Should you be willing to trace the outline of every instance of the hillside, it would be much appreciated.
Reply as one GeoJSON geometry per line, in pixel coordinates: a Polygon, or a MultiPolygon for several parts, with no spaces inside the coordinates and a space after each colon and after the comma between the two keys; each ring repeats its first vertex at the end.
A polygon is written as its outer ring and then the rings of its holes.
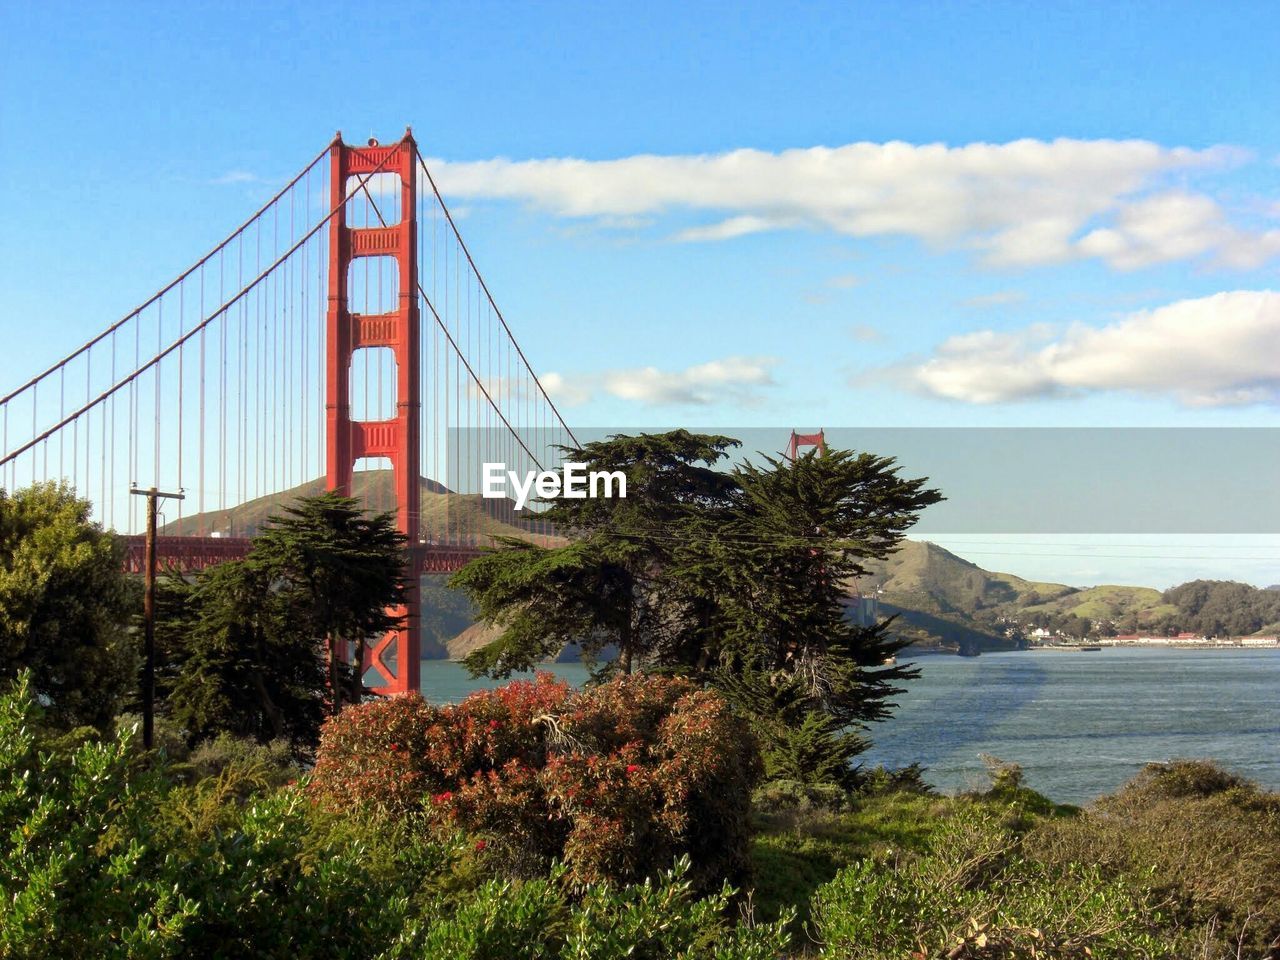
{"type": "Polygon", "coordinates": [[[908,540],[887,560],[869,565],[870,574],[857,585],[865,590],[869,586],[880,589],[882,600],[901,606],[937,615],[955,615],[970,617],[983,610],[1001,610],[1054,601],[1079,591],[1066,585],[1028,581],[1013,575],[988,571],[932,543],[908,540]]]}
{"type": "MultiPolygon", "coordinates": [[[[849,585],[850,593],[877,594],[882,614],[899,616],[898,629],[920,647],[980,651],[1009,649],[1015,645],[1004,633],[1011,621],[1026,626],[1049,619],[1073,616],[1093,620],[1117,620],[1133,614],[1141,626],[1178,611],[1156,589],[1111,585],[1080,589],[1061,584],[1030,581],[1007,573],[989,571],[933,543],[908,540],[887,560],[868,564],[868,575],[849,585]]],[[[509,502],[453,493],[438,482],[422,479],[422,535],[425,540],[444,539],[459,528],[480,536],[529,536],[529,528],[509,502]]],[[[422,577],[422,653],[425,659],[460,659],[492,638],[494,629],[476,623],[469,603],[462,595],[449,589],[443,576],[422,577]]],[[[189,535],[204,530],[228,536],[253,536],[269,518],[294,498],[322,493],[325,481],[318,479],[281,493],[259,498],[228,511],[191,515],[163,526],[163,535],[189,535]]],[[[391,470],[356,472],[352,492],[376,509],[389,509],[393,502],[391,470]]]]}
{"type": "Polygon", "coordinates": [[[947,644],[979,650],[1008,648],[1004,629],[1012,623],[1026,625],[1074,616],[1093,621],[1116,621],[1131,616],[1143,627],[1177,611],[1177,607],[1165,602],[1160,591],[1151,588],[1109,585],[1081,589],[1061,584],[1030,581],[1011,574],[988,571],[931,542],[907,541],[888,560],[871,564],[868,576],[852,586],[864,592],[877,589],[883,611],[899,614],[907,632],[926,645],[947,644]]]}
{"type": "Polygon", "coordinates": [[[1152,588],[1110,585],[1103,585],[1075,591],[1051,602],[1022,607],[1026,615],[1041,613],[1055,615],[1072,615],[1092,620],[1119,620],[1131,613],[1136,614],[1139,626],[1145,626],[1162,616],[1178,614],[1178,607],[1164,601],[1162,592],[1152,588]]]}
{"type": "MultiPolygon", "coordinates": [[[[457,494],[435,481],[423,478],[421,482],[421,534],[424,540],[445,540],[460,530],[478,536],[526,536],[529,528],[507,499],[485,499],[477,494],[457,494]]],[[[319,495],[325,490],[325,479],[319,478],[285,491],[261,497],[225,511],[213,511],[185,516],[162,526],[160,535],[192,535],[211,532],[224,536],[253,536],[264,526],[268,518],[299,497],[319,495]]],[[[390,470],[357,471],[353,476],[352,495],[365,501],[373,510],[392,510],[394,505],[393,474],[390,470]]]]}

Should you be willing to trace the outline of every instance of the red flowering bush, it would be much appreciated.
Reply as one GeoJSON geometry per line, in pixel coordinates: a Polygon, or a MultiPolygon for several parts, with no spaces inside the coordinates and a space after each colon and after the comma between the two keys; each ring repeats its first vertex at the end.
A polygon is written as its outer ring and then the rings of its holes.
{"type": "Polygon", "coordinates": [[[627,881],[653,875],[684,853],[692,858],[698,884],[710,886],[741,875],[745,869],[749,799],[760,772],[755,746],[722,697],[677,678],[631,676],[576,693],[546,673],[531,681],[517,681],[495,690],[477,692],[458,705],[436,707],[415,696],[391,697],[351,708],[325,723],[311,789],[323,803],[339,808],[358,803],[401,814],[421,811],[431,824],[474,832],[516,869],[541,870],[551,858],[562,859],[578,882],[627,881]]]}

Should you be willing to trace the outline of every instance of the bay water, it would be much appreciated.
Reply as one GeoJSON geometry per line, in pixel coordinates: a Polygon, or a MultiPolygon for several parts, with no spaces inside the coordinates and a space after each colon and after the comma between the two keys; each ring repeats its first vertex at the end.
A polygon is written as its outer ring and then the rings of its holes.
{"type": "MultiPolygon", "coordinates": [[[[917,761],[927,767],[925,778],[941,790],[956,791],[985,786],[983,753],[1023,766],[1026,784],[1059,802],[1084,803],[1123,784],[1147,763],[1178,758],[1212,758],[1271,789],[1280,789],[1280,650],[1107,649],[1097,652],[1024,651],[965,658],[950,656],[903,657],[921,668],[921,677],[908,682],[891,719],[871,726],[872,749],[861,758],[864,763],[900,767],[917,761]]],[[[500,685],[497,681],[473,680],[457,662],[423,661],[421,689],[434,702],[454,702],[475,689],[500,685]]],[[[575,664],[548,664],[545,668],[576,686],[587,681],[586,667],[575,664]]]]}

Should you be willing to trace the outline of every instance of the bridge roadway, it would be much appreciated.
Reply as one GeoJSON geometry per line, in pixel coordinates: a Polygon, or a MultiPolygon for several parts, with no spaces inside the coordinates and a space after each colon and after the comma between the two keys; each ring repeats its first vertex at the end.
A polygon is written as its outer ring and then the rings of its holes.
{"type": "MultiPolygon", "coordinates": [[[[249,551],[252,541],[246,537],[218,537],[158,536],[157,540],[158,564],[162,569],[171,566],[181,572],[192,572],[227,561],[243,558],[249,551]]],[[[466,545],[423,544],[411,551],[413,566],[418,574],[442,574],[456,572],[469,561],[485,551],[482,546],[466,545]]],[[[145,537],[140,534],[122,537],[126,545],[125,572],[139,574],[144,573],[145,537]]]]}

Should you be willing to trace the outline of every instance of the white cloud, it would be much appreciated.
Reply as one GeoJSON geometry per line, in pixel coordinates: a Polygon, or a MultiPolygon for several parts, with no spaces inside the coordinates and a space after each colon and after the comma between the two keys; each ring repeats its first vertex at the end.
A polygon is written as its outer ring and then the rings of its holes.
{"type": "Polygon", "coordinates": [[[1137,140],[1023,140],[1000,144],[977,143],[954,147],[943,144],[864,143],[771,152],[749,149],[706,155],[641,155],[603,162],[563,158],[520,161],[431,162],[444,192],[455,197],[514,199],[563,217],[613,223],[674,212],[713,217],[709,222],[677,230],[673,238],[683,241],[723,241],[768,230],[807,228],[858,237],[902,235],[940,247],[973,249],[994,265],[1024,266],[1097,256],[1122,269],[1187,257],[1210,255],[1231,266],[1252,266],[1280,253],[1280,231],[1253,234],[1229,224],[1215,200],[1203,194],[1167,189],[1169,176],[1197,168],[1219,167],[1241,160],[1242,152],[1224,147],[1196,150],[1137,140]]]}
{"type": "Polygon", "coordinates": [[[1252,234],[1229,224],[1218,205],[1207,197],[1176,189],[1138,200],[1120,211],[1113,226],[1093,230],[1080,239],[1078,246],[1086,255],[1102,257],[1119,269],[1130,270],[1161,263],[1185,259],[1216,251],[1218,260],[1225,265],[1244,269],[1256,267],[1280,253],[1280,229],[1252,234]]]}
{"type": "Polygon", "coordinates": [[[540,381],[550,397],[557,403],[562,403],[567,406],[579,406],[589,401],[591,394],[590,388],[580,383],[571,380],[557,372],[551,372],[540,376],[540,381]]]}
{"type": "Polygon", "coordinates": [[[726,399],[750,405],[760,399],[760,389],[774,385],[772,369],[777,363],[776,358],[731,356],[673,371],[663,370],[653,366],[611,370],[597,374],[586,374],[570,378],[558,373],[543,374],[541,381],[552,398],[558,403],[574,406],[587,402],[599,392],[648,405],[702,406],[726,399]]]}
{"type": "Polygon", "coordinates": [[[937,396],[981,404],[1088,391],[1124,391],[1171,396],[1187,406],[1280,403],[1280,294],[1267,290],[1225,292],[1202,298],[1180,301],[1152,310],[1139,312],[1104,326],[1077,324],[1059,332],[1040,324],[1016,332],[980,331],[949,338],[936,349],[934,357],[908,371],[909,382],[937,396]]]}
{"type": "Polygon", "coordinates": [[[712,241],[730,239],[780,228],[783,224],[768,218],[751,215],[743,215],[733,217],[715,224],[684,229],[675,235],[675,239],[686,242],[712,241]]]}
{"type": "Polygon", "coordinates": [[[870,343],[879,341],[884,339],[883,333],[878,329],[870,324],[860,323],[850,327],[848,331],[850,336],[857,341],[863,343],[870,343]]]}

